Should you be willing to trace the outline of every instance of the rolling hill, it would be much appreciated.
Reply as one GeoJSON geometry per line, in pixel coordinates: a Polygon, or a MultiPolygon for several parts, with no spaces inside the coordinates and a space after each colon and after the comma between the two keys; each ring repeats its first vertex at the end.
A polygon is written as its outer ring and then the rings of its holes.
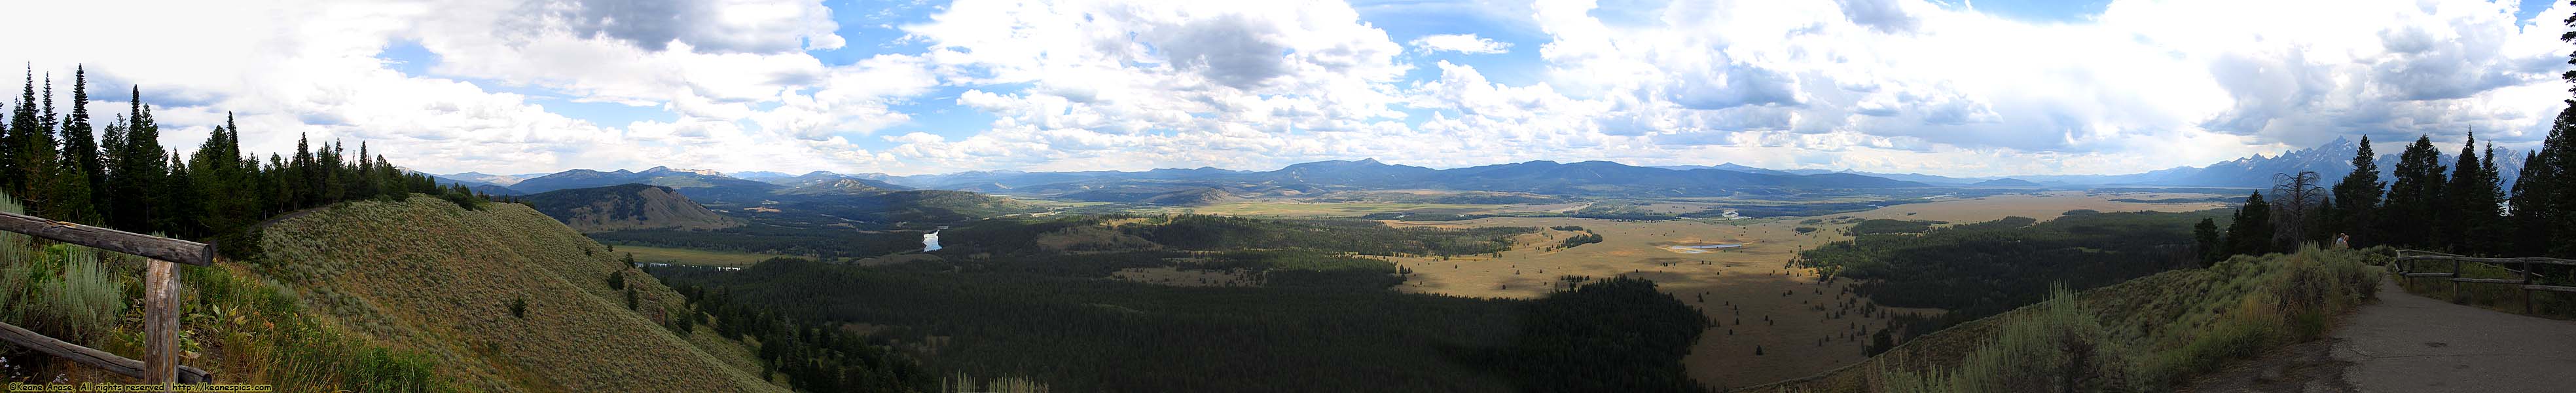
{"type": "Polygon", "coordinates": [[[509,187],[522,192],[537,193],[567,189],[600,187],[633,183],[645,184],[672,188],[701,202],[732,204],[756,204],[766,199],[775,191],[787,187],[763,182],[734,178],[711,171],[681,170],[658,166],[642,171],[620,170],[609,172],[581,169],[571,170],[525,180],[509,187]]]}
{"type": "Polygon", "coordinates": [[[678,329],[665,323],[696,315],[682,297],[648,275],[619,261],[615,253],[535,210],[518,204],[490,203],[475,211],[434,198],[416,197],[399,202],[369,201],[352,202],[285,219],[264,230],[262,270],[296,290],[315,312],[309,318],[331,321],[375,343],[426,353],[436,364],[436,372],[479,392],[616,391],[687,391],[784,392],[782,387],[766,381],[749,345],[716,336],[710,329],[678,329]]]}
{"type": "Polygon", "coordinates": [[[666,187],[641,184],[626,184],[606,187],[558,190],[526,196],[523,200],[528,205],[582,233],[636,229],[714,229],[741,226],[740,220],[717,214],[666,187]]]}
{"type": "Polygon", "coordinates": [[[1998,179],[1983,181],[1971,184],[1971,186],[1986,187],[2039,187],[2043,186],[2042,184],[2014,178],[2003,178],[1998,179]]]}
{"type": "Polygon", "coordinates": [[[788,187],[775,192],[781,195],[865,195],[892,191],[909,190],[910,188],[872,179],[823,171],[814,171],[801,176],[765,178],[763,182],[788,187]]]}

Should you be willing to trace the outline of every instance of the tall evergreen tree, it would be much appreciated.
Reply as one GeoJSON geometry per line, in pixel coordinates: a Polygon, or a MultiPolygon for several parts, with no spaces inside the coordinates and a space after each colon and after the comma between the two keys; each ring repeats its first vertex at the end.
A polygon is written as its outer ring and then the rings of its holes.
{"type": "Polygon", "coordinates": [[[32,206],[37,214],[52,216],[61,215],[57,211],[70,210],[72,206],[54,196],[63,185],[58,183],[54,132],[55,116],[49,74],[45,80],[43,104],[44,119],[38,127],[17,135],[20,151],[16,152],[17,163],[24,185],[19,191],[20,199],[32,206]]]}
{"type": "Polygon", "coordinates": [[[2243,206],[2236,212],[2231,225],[2226,232],[2227,251],[2226,255],[2260,255],[2274,251],[2273,242],[2275,234],[2271,224],[2271,204],[2266,201],[2259,191],[2250,194],[2243,206]]]}
{"type": "Polygon", "coordinates": [[[122,159],[130,126],[125,114],[116,114],[102,132],[100,156],[101,168],[101,187],[93,189],[93,206],[99,210],[101,223],[113,227],[121,225],[126,221],[128,214],[117,210],[129,196],[122,196],[116,193],[122,190],[119,186],[127,174],[118,172],[125,166],[122,159]]]}
{"type": "Polygon", "coordinates": [[[2513,227],[2506,210],[2510,195],[2496,161],[2497,149],[2490,140],[2481,153],[2477,183],[2471,184],[2470,190],[2477,195],[2478,203],[2470,205],[2473,214],[2477,215],[2477,220],[2466,226],[2470,231],[2465,238],[2470,244],[2464,250],[2489,254],[2507,253],[2512,250],[2510,232],[2513,227]]]}
{"type": "Polygon", "coordinates": [[[208,232],[198,222],[199,201],[194,195],[195,190],[192,183],[191,172],[184,157],[176,153],[171,153],[158,159],[168,171],[161,178],[149,186],[155,197],[150,198],[152,219],[150,226],[154,230],[164,232],[171,236],[187,238],[200,238],[208,232]]]}
{"type": "Polygon", "coordinates": [[[2431,231],[2428,224],[2436,223],[2443,203],[2442,193],[2446,183],[2439,152],[2425,134],[2401,153],[2399,162],[2392,171],[2395,180],[2386,196],[2385,203],[2379,213],[2381,221],[2379,228],[2386,238],[2382,243],[2405,246],[2420,246],[2430,244],[2431,231]]]}
{"type": "Polygon", "coordinates": [[[2212,265],[2224,257],[2228,250],[2221,242],[2221,235],[2213,219],[2205,218],[2194,227],[2194,238],[2196,243],[2199,260],[2204,267],[2212,265]]]}
{"type": "Polygon", "coordinates": [[[15,108],[12,112],[8,127],[5,133],[0,133],[0,191],[5,191],[14,196],[22,196],[25,184],[25,174],[19,165],[21,161],[18,157],[23,148],[21,144],[26,139],[24,135],[34,132],[41,124],[38,111],[34,78],[31,65],[27,71],[22,94],[15,102],[15,108]]]}
{"type": "Polygon", "coordinates": [[[2438,219],[2431,222],[2435,229],[2433,241],[2436,246],[2464,253],[2475,253],[2488,249],[2481,242],[2477,229],[2496,221],[2502,199],[2497,193],[2495,181],[2490,178],[2491,172],[2482,166],[2493,161],[2480,159],[2474,134],[2470,132],[2455,162],[2448,182],[2444,185],[2438,219]]]}
{"type": "Polygon", "coordinates": [[[2380,206],[2380,196],[2389,184],[2380,184],[2380,166],[2378,153],[2370,153],[2370,134],[2362,134],[2362,147],[2352,153],[2352,173],[2344,173],[2344,180],[2334,185],[2334,215],[2339,233],[2352,236],[2352,246],[2369,246],[2381,239],[2378,233],[2378,210],[2380,206]]]}
{"type": "Polygon", "coordinates": [[[289,178],[294,179],[297,185],[291,189],[296,190],[292,198],[297,208],[308,206],[319,199],[315,191],[319,189],[322,182],[315,164],[315,157],[309,146],[309,136],[300,133],[295,153],[290,164],[289,178]]]}
{"type": "Polygon", "coordinates": [[[2520,169],[2518,179],[2511,187],[2508,213],[2514,229],[2509,236],[2511,247],[2507,254],[2514,255],[2541,255],[2547,252],[2552,239],[2545,215],[2550,213],[2542,197],[2548,193],[2549,175],[2546,170],[2549,165],[2538,149],[2526,153],[2524,166],[2520,169]]]}
{"type": "Polygon", "coordinates": [[[62,184],[55,197],[62,205],[61,212],[51,214],[53,219],[99,224],[95,191],[103,188],[105,179],[98,161],[98,148],[87,109],[88,95],[86,91],[85,68],[76,68],[69,113],[60,130],[62,140],[58,176],[62,184]]]}
{"type": "Polygon", "coordinates": [[[264,217],[262,195],[258,187],[256,161],[244,161],[238,143],[241,129],[228,112],[225,124],[217,127],[189,159],[185,168],[198,205],[191,216],[196,217],[194,224],[219,244],[232,246],[217,248],[234,257],[245,257],[256,249],[257,234],[252,232],[252,225],[264,217]]]}
{"type": "Polygon", "coordinates": [[[176,194],[157,192],[164,190],[169,175],[168,156],[158,143],[158,127],[152,115],[152,108],[140,102],[139,85],[132,92],[134,98],[130,103],[129,123],[114,155],[117,166],[112,175],[109,193],[115,196],[112,206],[108,208],[112,224],[125,230],[146,232],[162,230],[153,224],[171,222],[171,217],[165,217],[166,212],[156,209],[170,205],[169,199],[183,197],[176,194]]]}

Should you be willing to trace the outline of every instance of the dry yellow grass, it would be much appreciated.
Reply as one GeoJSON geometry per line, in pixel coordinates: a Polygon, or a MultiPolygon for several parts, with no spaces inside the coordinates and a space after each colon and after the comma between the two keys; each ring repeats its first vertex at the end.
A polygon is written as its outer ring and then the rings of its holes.
{"type": "Polygon", "coordinates": [[[637,262],[648,263],[663,263],[683,265],[723,267],[747,267],[761,261],[780,256],[778,255],[697,249],[635,246],[617,246],[614,252],[628,254],[632,254],[637,262]]]}
{"type": "MultiPolygon", "coordinates": [[[[1811,270],[1783,268],[1800,251],[1847,238],[1836,234],[1850,224],[1801,224],[1802,218],[1719,221],[1713,220],[1621,221],[1588,219],[1503,217],[1451,222],[1388,222],[1396,226],[1543,226],[1578,225],[1603,236],[1605,242],[1558,250],[1545,250],[1573,232],[1548,230],[1530,236],[1499,257],[1394,258],[1416,274],[1398,290],[1476,297],[1535,298],[1553,290],[1557,277],[1569,275],[1600,277],[1623,275],[1655,280],[1664,291],[1700,308],[1718,324],[1705,334],[1685,361],[1691,376],[1712,387],[1738,387],[1812,375],[1863,360],[1870,333],[1887,326],[1887,320],[1850,313],[1839,319],[1827,319],[1828,314],[1853,296],[1841,293],[1847,282],[1824,287],[1811,270]],[[1686,255],[1661,247],[1669,244],[1743,243],[1746,247],[1686,255]],[[1794,230],[1802,226],[1822,229],[1805,235],[1794,230]],[[1752,355],[1757,345],[1765,355],[1752,355]]],[[[2050,220],[2068,210],[2133,211],[2189,211],[2213,208],[2220,203],[2152,204],[2107,201],[2122,198],[2172,198],[2178,195],[2141,193],[2090,195],[2075,192],[2034,195],[2010,195],[1900,205],[1868,211],[1823,216],[1947,221],[1955,224],[1988,221],[2014,215],[2050,220]]],[[[1934,314],[1941,310],[1898,310],[1934,314]]]]}
{"type": "Polygon", "coordinates": [[[263,243],[273,275],[297,288],[316,311],[377,343],[426,352],[437,360],[441,372],[476,391],[786,391],[759,378],[740,343],[706,336],[705,329],[687,338],[675,335],[659,324],[683,308],[684,299],[651,277],[620,262],[617,254],[524,205],[495,203],[480,211],[468,211],[436,198],[417,197],[401,202],[362,201],[346,203],[278,223],[266,230],[263,243]],[[607,278],[618,271],[640,300],[637,310],[627,307],[624,291],[610,289],[607,278]],[[526,317],[513,316],[509,305],[523,299],[526,303],[526,317]]]}
{"type": "Polygon", "coordinates": [[[2106,212],[2147,211],[2176,212],[2197,211],[2232,206],[2225,203],[2150,203],[2114,202],[2109,199],[2155,199],[2208,197],[2214,195],[2178,193],[2126,193],[2091,195],[2078,191],[2059,191],[2035,194],[2016,194],[1899,205],[1869,211],[1828,216],[1847,216],[1869,219],[1932,220],[1960,224],[1987,221],[2009,216],[2028,217],[2045,221],[2053,219],[2070,210],[2088,209],[2106,212]]]}

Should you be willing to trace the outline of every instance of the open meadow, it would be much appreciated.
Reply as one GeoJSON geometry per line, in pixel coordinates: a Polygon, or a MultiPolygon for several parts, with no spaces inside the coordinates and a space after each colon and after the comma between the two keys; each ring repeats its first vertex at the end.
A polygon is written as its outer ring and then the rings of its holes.
{"type": "Polygon", "coordinates": [[[1654,280],[1661,290],[1699,308],[1714,322],[1685,361],[1691,376],[1712,387],[1739,387],[1810,375],[1864,359],[1873,332],[1888,327],[1892,312],[1860,312],[1878,308],[1897,313],[1938,314],[1940,310],[1882,308],[1844,290],[1851,283],[1820,284],[1814,270],[1788,267],[1799,251],[1850,238],[1841,231],[1864,219],[1935,220],[1953,225],[1994,220],[2010,216],[2053,219],[2070,210],[2181,212],[2221,208],[2219,203],[2149,203],[2115,202],[2111,199],[2160,199],[2201,194],[2049,192],[2036,195],[2016,194],[1899,205],[1862,212],[1812,217],[1635,221],[1570,218],[1503,217],[1441,222],[1386,221],[1390,226],[1489,227],[1582,227],[1582,232],[1552,229],[1522,236],[1510,251],[1466,257],[1401,257],[1392,259],[1412,272],[1401,291],[1479,297],[1534,298],[1552,292],[1561,276],[1627,276],[1654,280]],[[1565,238],[1585,233],[1600,235],[1602,242],[1559,249],[1565,238]],[[1680,248],[1724,244],[1742,245],[1736,248],[1680,248]]]}
{"type": "Polygon", "coordinates": [[[777,255],[731,251],[627,245],[615,247],[615,252],[631,254],[636,262],[715,267],[748,267],[760,261],[781,256],[777,255]]]}

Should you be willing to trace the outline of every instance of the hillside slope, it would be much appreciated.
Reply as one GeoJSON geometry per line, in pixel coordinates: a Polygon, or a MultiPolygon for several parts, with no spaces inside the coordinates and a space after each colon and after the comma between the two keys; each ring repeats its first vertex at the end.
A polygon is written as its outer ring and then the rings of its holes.
{"type": "Polygon", "coordinates": [[[425,352],[435,359],[438,371],[475,390],[491,392],[562,391],[785,391],[763,380],[748,348],[699,328],[684,337],[662,324],[673,311],[684,309],[684,298],[569,228],[523,205],[492,203],[473,211],[439,199],[417,197],[401,202],[364,201],[341,204],[279,222],[264,231],[265,260],[261,270],[300,289],[320,319],[331,320],[378,343],[425,352]],[[611,274],[620,274],[626,291],[611,289],[611,274]],[[524,317],[513,315],[513,303],[524,300],[524,317]]]}
{"type": "Polygon", "coordinates": [[[524,198],[525,204],[583,233],[635,229],[714,229],[741,226],[742,221],[717,214],[667,187],[638,184],[626,184],[614,186],[559,190],[531,195],[524,198]]]}
{"type": "Polygon", "coordinates": [[[2332,326],[2332,319],[2375,296],[2383,270],[2368,263],[2386,250],[2319,249],[2310,247],[2296,253],[2236,257],[2207,268],[2174,270],[2080,292],[2058,292],[2047,301],[1917,337],[1858,364],[1806,378],[1746,388],[1750,391],[1842,392],[2021,391],[2167,391],[2192,378],[2269,350],[2322,337],[2332,326]]]}

